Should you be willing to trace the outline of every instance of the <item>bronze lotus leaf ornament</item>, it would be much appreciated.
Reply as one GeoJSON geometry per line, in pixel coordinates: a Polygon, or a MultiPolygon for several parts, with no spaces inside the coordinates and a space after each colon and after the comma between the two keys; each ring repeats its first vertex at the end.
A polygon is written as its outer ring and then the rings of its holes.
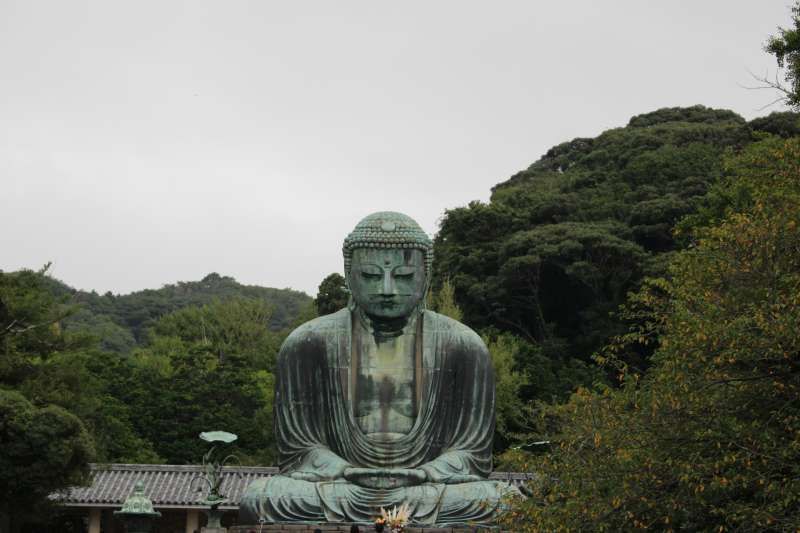
{"type": "Polygon", "coordinates": [[[231,443],[237,440],[238,436],[234,434],[228,432],[222,431],[212,431],[208,432],[204,432],[200,433],[199,437],[204,441],[213,443],[216,442],[226,443],[231,443]]]}
{"type": "Polygon", "coordinates": [[[191,482],[202,481],[207,491],[203,504],[210,507],[206,510],[207,518],[207,527],[212,528],[221,528],[221,519],[223,512],[219,510],[219,506],[226,501],[226,496],[220,492],[223,479],[222,475],[223,469],[230,460],[239,460],[235,455],[230,454],[221,458],[220,448],[237,440],[237,435],[223,431],[211,431],[209,432],[202,432],[199,436],[201,440],[211,443],[212,447],[204,455],[202,461],[203,474],[195,477],[191,482]]]}

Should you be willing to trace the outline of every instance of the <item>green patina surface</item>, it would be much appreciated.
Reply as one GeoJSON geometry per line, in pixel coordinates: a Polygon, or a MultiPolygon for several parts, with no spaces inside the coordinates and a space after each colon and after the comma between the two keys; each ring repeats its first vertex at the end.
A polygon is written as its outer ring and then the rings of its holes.
{"type": "Polygon", "coordinates": [[[423,308],[433,260],[431,241],[414,220],[400,213],[382,212],[365,217],[344,242],[345,279],[352,295],[349,307],[306,323],[289,335],[278,356],[275,408],[275,427],[281,459],[281,475],[253,482],[240,503],[240,522],[372,522],[381,509],[408,504],[413,524],[490,523],[505,499],[518,493],[505,483],[489,480],[494,424],[494,380],[487,350],[479,336],[461,323],[423,308]]]}
{"type": "Polygon", "coordinates": [[[235,434],[223,431],[200,432],[199,439],[212,443],[212,447],[204,454],[202,463],[204,474],[197,478],[203,480],[207,488],[207,494],[203,502],[210,507],[206,511],[208,528],[221,528],[221,518],[224,513],[218,507],[226,500],[226,496],[221,493],[222,469],[230,459],[234,459],[235,455],[225,455],[224,446],[236,441],[239,437],[235,434]]]}
{"type": "Polygon", "coordinates": [[[154,519],[160,517],[161,513],[154,510],[152,502],[144,493],[144,484],[139,480],[135,485],[133,494],[127,498],[120,511],[115,511],[114,515],[122,519],[129,533],[147,533],[151,531],[154,519]]]}

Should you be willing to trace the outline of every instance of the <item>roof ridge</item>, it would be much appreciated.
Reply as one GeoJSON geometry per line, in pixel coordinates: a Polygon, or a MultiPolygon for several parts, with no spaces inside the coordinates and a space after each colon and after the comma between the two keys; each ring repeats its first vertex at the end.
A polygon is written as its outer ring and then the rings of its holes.
{"type": "MultiPolygon", "coordinates": [[[[198,464],[188,465],[154,464],[114,463],[89,463],[91,471],[130,471],[143,472],[147,471],[188,472],[194,472],[203,470],[203,465],[198,464]]],[[[245,471],[252,472],[277,473],[280,469],[274,466],[223,466],[223,472],[230,472],[245,471]]]]}

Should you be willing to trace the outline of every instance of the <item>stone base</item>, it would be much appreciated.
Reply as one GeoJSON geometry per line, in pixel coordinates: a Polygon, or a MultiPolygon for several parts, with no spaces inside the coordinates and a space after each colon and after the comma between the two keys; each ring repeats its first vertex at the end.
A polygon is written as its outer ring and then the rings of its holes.
{"type": "MultiPolygon", "coordinates": [[[[287,523],[285,524],[270,524],[250,526],[239,525],[228,528],[228,533],[312,533],[316,530],[326,533],[334,532],[341,533],[347,533],[351,531],[352,524],[307,524],[287,523]]],[[[488,527],[473,527],[441,528],[440,527],[407,527],[403,533],[468,533],[483,532],[510,533],[500,531],[496,528],[488,527]]],[[[359,533],[375,533],[374,527],[366,525],[359,524],[359,533]]],[[[383,531],[388,532],[388,527],[383,531]]]]}

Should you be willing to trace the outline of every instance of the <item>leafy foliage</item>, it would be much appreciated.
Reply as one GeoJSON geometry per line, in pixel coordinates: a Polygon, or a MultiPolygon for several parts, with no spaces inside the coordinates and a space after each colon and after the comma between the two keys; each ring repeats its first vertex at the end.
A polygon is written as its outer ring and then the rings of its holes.
{"type": "MultiPolygon", "coordinates": [[[[436,239],[435,279],[450,278],[466,323],[477,329],[493,328],[515,335],[536,346],[544,357],[563,361],[574,359],[586,362],[610,338],[623,332],[628,325],[616,312],[630,291],[635,291],[646,276],[663,276],[670,257],[686,243],[672,233],[679,220],[707,206],[709,189],[724,176],[723,155],[728,151],[739,150],[772,131],[790,135],[797,125],[798,114],[772,115],[749,124],[732,111],[696,107],[663,109],[631,118],[627,127],[609,130],[594,138],[580,138],[554,147],[527,169],[494,187],[490,203],[473,202],[466,207],[447,210],[436,239]]],[[[562,392],[569,393],[576,386],[590,384],[578,382],[562,392]]]]}
{"type": "MultiPolygon", "coordinates": [[[[72,380],[78,368],[64,368],[61,363],[87,347],[86,339],[65,334],[58,324],[72,309],[41,286],[46,268],[39,272],[25,271],[13,274],[0,273],[0,441],[3,451],[0,457],[0,516],[11,517],[21,509],[45,507],[48,493],[85,481],[89,462],[96,455],[92,438],[81,420],[67,410],[69,402],[62,402],[66,391],[77,392],[84,398],[79,383],[72,380]]],[[[99,413],[94,420],[105,421],[105,417],[99,413]]]]}
{"type": "Polygon", "coordinates": [[[320,316],[330,314],[339,310],[347,306],[349,295],[345,287],[345,278],[340,274],[336,273],[332,273],[325,278],[319,285],[318,293],[314,301],[317,313],[320,316]]]}
{"type": "Polygon", "coordinates": [[[71,295],[73,301],[82,305],[83,310],[66,321],[65,327],[77,330],[88,330],[102,340],[103,348],[126,354],[134,345],[131,341],[131,335],[137,344],[146,341],[147,329],[151,327],[163,316],[186,307],[206,305],[218,300],[222,301],[234,298],[257,299],[264,301],[273,309],[269,327],[276,331],[286,328],[311,300],[305,293],[299,291],[242,285],[233,278],[212,273],[197,282],[181,282],[164,286],[160,289],[149,289],[125,295],[115,295],[108,293],[101,296],[93,292],[77,291],[51,280],[54,292],[71,295]]]}
{"type": "Polygon", "coordinates": [[[597,393],[582,388],[567,404],[540,409],[534,437],[557,444],[552,454],[518,457],[523,466],[541,473],[541,481],[533,486],[533,497],[505,517],[519,528],[522,519],[530,530],[624,530],[649,528],[699,530],[796,530],[800,525],[800,352],[800,223],[800,139],[782,140],[773,138],[753,145],[728,163],[731,184],[749,195],[712,225],[692,228],[695,246],[678,254],[669,270],[670,278],[651,283],[636,297],[634,309],[650,308],[650,324],[618,339],[618,343],[641,342],[649,331],[659,336],[651,368],[643,375],[615,358],[613,348],[600,357],[620,371],[621,389],[603,388],[597,393]]]}
{"type": "Polygon", "coordinates": [[[36,272],[26,270],[14,273],[0,273],[0,386],[20,392],[38,407],[56,405],[79,417],[93,439],[97,459],[102,461],[125,460],[129,461],[146,460],[156,458],[148,444],[138,437],[132,429],[127,408],[114,395],[114,389],[107,380],[108,373],[119,368],[120,358],[99,351],[92,337],[66,330],[60,326],[76,308],[68,304],[65,298],[54,296],[44,270],[36,272]]]}
{"type": "Polygon", "coordinates": [[[19,393],[0,389],[0,442],[3,452],[0,456],[0,516],[13,516],[21,510],[30,510],[47,506],[47,495],[71,486],[84,484],[88,479],[88,462],[94,455],[92,440],[80,420],[66,410],[56,406],[37,407],[19,393]]]}
{"type": "Polygon", "coordinates": [[[789,112],[773,112],[767,116],[754,119],[749,123],[755,132],[763,132],[782,137],[787,138],[800,135],[800,117],[797,113],[789,112]]]}
{"type": "MultiPolygon", "coordinates": [[[[207,429],[229,429],[240,436],[238,453],[243,462],[271,464],[273,369],[276,354],[286,332],[273,330],[275,307],[266,301],[261,290],[254,291],[255,298],[232,297],[200,306],[185,306],[152,322],[140,348],[134,345],[131,333],[102,314],[94,313],[85,305],[75,304],[76,293],[46,275],[45,270],[0,274],[0,390],[10,389],[35,410],[45,410],[51,418],[63,413],[66,421],[76,420],[93,458],[105,462],[147,462],[196,463],[206,449],[196,436],[207,429]],[[116,351],[131,351],[131,355],[121,356],[116,351]]],[[[27,460],[31,471],[49,468],[51,457],[36,457],[32,451],[27,460]]],[[[297,314],[284,319],[293,322],[307,313],[311,300],[299,293],[304,301],[297,314]]],[[[38,498],[58,487],[39,476],[43,492],[31,496],[38,498]]],[[[208,283],[235,284],[232,280],[212,280],[208,283]]],[[[54,453],[50,447],[41,446],[41,453],[54,453]]],[[[64,448],[70,442],[64,432],[64,448]]],[[[61,422],[53,422],[54,432],[61,422]]],[[[22,474],[22,466],[13,472],[22,474]]]]}
{"type": "Polygon", "coordinates": [[[455,300],[455,293],[453,285],[449,278],[445,278],[440,287],[437,291],[429,291],[427,304],[430,308],[439,313],[458,321],[462,321],[463,314],[455,300]]]}
{"type": "Polygon", "coordinates": [[[133,352],[129,385],[122,388],[121,398],[136,414],[134,421],[137,432],[154,445],[156,452],[169,463],[181,464],[197,462],[208,447],[197,438],[200,432],[221,429],[239,435],[237,453],[245,463],[271,464],[272,457],[272,419],[273,370],[276,354],[283,336],[267,329],[271,319],[271,309],[261,300],[232,299],[199,307],[187,307],[164,317],[152,327],[147,346],[133,352]]]}
{"type": "Polygon", "coordinates": [[[779,28],[778,35],[771,37],[764,48],[767,52],[775,56],[779,66],[785,69],[785,80],[790,86],[784,90],[786,94],[786,103],[795,108],[800,108],[800,2],[796,2],[792,8],[792,28],[779,28]]]}
{"type": "MultiPolygon", "coordinates": [[[[528,399],[551,401],[564,401],[576,383],[592,383],[603,379],[602,373],[594,367],[570,358],[548,358],[543,355],[541,347],[508,333],[489,329],[482,335],[492,360],[496,387],[496,425],[494,446],[496,451],[500,452],[519,439],[528,429],[525,416],[531,405],[528,399]]],[[[446,277],[440,289],[431,295],[430,304],[435,311],[460,321],[462,313],[454,298],[454,290],[446,277]]]]}

